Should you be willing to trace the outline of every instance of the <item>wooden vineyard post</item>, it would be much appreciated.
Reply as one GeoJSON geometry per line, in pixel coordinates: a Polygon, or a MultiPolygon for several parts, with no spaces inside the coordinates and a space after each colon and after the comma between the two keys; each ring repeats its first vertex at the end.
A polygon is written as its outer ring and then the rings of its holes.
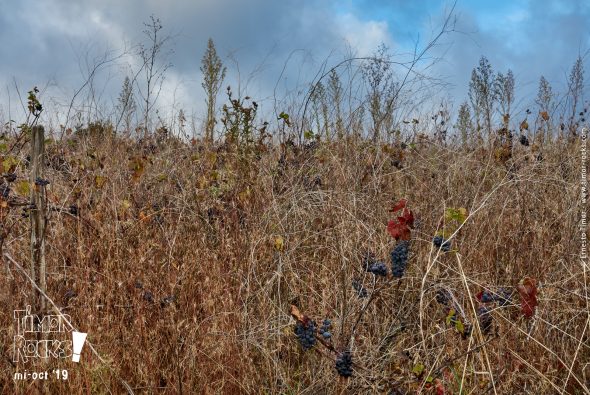
{"type": "MultiPolygon", "coordinates": [[[[32,133],[30,163],[30,187],[31,208],[30,212],[31,230],[31,277],[42,291],[46,293],[46,273],[45,250],[46,208],[45,183],[43,178],[45,165],[44,130],[43,126],[36,126],[32,128],[32,133]]],[[[34,289],[35,299],[35,313],[46,314],[46,300],[39,290],[34,289]]]]}

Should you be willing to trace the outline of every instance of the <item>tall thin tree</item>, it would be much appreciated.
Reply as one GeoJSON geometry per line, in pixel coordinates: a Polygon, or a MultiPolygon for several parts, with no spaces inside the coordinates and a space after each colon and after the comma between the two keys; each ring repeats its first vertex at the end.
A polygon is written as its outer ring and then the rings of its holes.
{"type": "Polygon", "coordinates": [[[200,70],[203,75],[203,79],[202,86],[206,93],[207,115],[205,127],[205,137],[209,142],[213,141],[215,122],[216,124],[215,113],[216,99],[226,74],[226,69],[217,53],[213,40],[209,38],[206,51],[202,58],[200,70]]]}

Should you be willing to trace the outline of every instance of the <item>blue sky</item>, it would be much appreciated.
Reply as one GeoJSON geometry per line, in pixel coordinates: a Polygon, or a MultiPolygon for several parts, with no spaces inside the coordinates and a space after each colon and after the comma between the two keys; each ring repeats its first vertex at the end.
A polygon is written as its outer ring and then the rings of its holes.
{"type": "MultiPolygon", "coordinates": [[[[401,59],[415,46],[422,47],[439,27],[444,15],[453,6],[449,1],[309,0],[253,0],[247,1],[227,0],[171,1],[143,0],[81,0],[74,2],[65,0],[23,1],[0,0],[0,120],[22,117],[22,107],[18,104],[17,85],[22,95],[34,85],[41,87],[47,108],[55,114],[65,113],[74,94],[82,85],[93,65],[105,55],[116,56],[125,48],[130,52],[99,69],[94,81],[94,93],[106,114],[118,92],[123,78],[137,70],[139,64],[132,54],[136,44],[142,41],[142,24],[152,13],[161,19],[165,33],[172,36],[166,61],[171,63],[159,100],[162,114],[171,114],[181,108],[198,118],[203,116],[203,94],[200,84],[199,62],[208,37],[213,37],[229,71],[226,83],[237,89],[238,81],[242,89],[268,108],[274,106],[274,96],[301,91],[324,64],[329,67],[350,55],[351,51],[359,55],[369,55],[382,41],[389,47],[395,59],[401,59]]],[[[578,55],[583,55],[587,67],[590,44],[590,2],[582,0],[562,1],[479,1],[457,1],[454,13],[456,20],[455,31],[445,35],[428,55],[430,59],[441,58],[428,72],[448,83],[441,96],[457,104],[466,99],[467,86],[471,71],[481,55],[487,56],[496,70],[504,72],[510,67],[516,76],[517,98],[523,109],[533,101],[539,77],[545,75],[558,91],[563,91],[570,68],[578,55]]],[[[81,106],[90,93],[84,89],[74,102],[74,107],[81,106]]]]}

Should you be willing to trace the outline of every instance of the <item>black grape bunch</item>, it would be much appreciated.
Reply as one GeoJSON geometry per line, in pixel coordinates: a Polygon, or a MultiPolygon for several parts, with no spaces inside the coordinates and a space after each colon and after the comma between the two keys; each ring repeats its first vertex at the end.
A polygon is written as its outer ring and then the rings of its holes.
{"type": "Polygon", "coordinates": [[[351,376],[353,372],[352,367],[352,355],[350,351],[343,351],[337,356],[336,360],[335,367],[338,373],[342,377],[347,378],[351,376]]]}
{"type": "Polygon", "coordinates": [[[409,241],[404,240],[399,242],[394,248],[391,252],[392,275],[396,278],[402,278],[406,269],[408,263],[409,251],[409,241]]]}
{"type": "Polygon", "coordinates": [[[435,297],[436,301],[440,304],[445,306],[449,306],[449,304],[452,300],[452,296],[449,291],[443,288],[437,290],[435,297]]]}
{"type": "Polygon", "coordinates": [[[477,296],[478,300],[482,303],[489,303],[498,302],[498,306],[504,307],[510,305],[512,302],[512,293],[509,289],[505,288],[500,288],[498,292],[494,292],[487,290],[481,291],[477,296]]]}
{"type": "Polygon", "coordinates": [[[484,306],[480,306],[477,310],[477,315],[480,327],[481,330],[483,334],[489,334],[492,328],[492,322],[493,324],[492,318],[491,311],[488,307],[484,306]]]}
{"type": "Polygon", "coordinates": [[[451,249],[451,243],[450,241],[445,239],[441,236],[435,236],[433,239],[433,243],[435,247],[439,249],[443,252],[449,252],[451,249]]]}
{"type": "Polygon", "coordinates": [[[362,259],[362,266],[365,271],[373,274],[377,276],[386,277],[388,272],[386,265],[382,262],[377,260],[375,256],[372,252],[366,252],[362,259]]]}
{"type": "Polygon", "coordinates": [[[306,351],[314,347],[316,340],[315,336],[316,332],[316,324],[314,320],[308,319],[304,321],[306,322],[296,321],[295,334],[298,340],[304,351],[306,351]]]}
{"type": "Polygon", "coordinates": [[[323,338],[327,341],[331,340],[332,335],[330,331],[331,325],[331,321],[328,319],[324,319],[320,328],[320,332],[323,338]]]}

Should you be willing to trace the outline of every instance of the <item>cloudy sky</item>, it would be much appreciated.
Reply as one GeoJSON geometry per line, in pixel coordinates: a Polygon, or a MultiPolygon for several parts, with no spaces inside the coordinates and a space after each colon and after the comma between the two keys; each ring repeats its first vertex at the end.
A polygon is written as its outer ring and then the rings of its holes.
{"type": "MultiPolygon", "coordinates": [[[[203,114],[203,95],[199,65],[208,37],[212,37],[228,69],[227,84],[241,88],[268,109],[273,105],[273,97],[300,90],[325,66],[333,66],[352,53],[362,56],[371,54],[380,43],[385,43],[399,60],[416,47],[421,49],[440,27],[445,14],[452,8],[452,2],[431,0],[404,1],[400,0],[282,0],[173,0],[116,0],[0,0],[0,120],[22,117],[23,109],[19,103],[17,88],[23,96],[33,85],[42,88],[42,99],[54,113],[65,113],[76,91],[82,87],[94,65],[107,60],[97,71],[92,86],[84,87],[74,101],[74,107],[82,106],[91,91],[106,110],[114,101],[125,75],[131,75],[138,69],[137,44],[145,41],[143,24],[152,15],[159,17],[163,25],[162,36],[169,36],[165,61],[170,63],[159,100],[163,112],[181,108],[200,118],[203,114]]],[[[545,75],[557,91],[564,90],[568,73],[577,55],[585,56],[590,48],[590,2],[586,0],[551,1],[547,0],[529,1],[518,0],[476,1],[459,0],[454,10],[456,21],[453,31],[443,36],[428,54],[430,59],[441,58],[428,72],[449,84],[441,94],[457,103],[465,99],[471,70],[481,55],[487,56],[496,71],[514,70],[518,99],[523,107],[530,103],[540,76],[545,75]]],[[[589,56],[583,58],[587,70],[589,56]]]]}

